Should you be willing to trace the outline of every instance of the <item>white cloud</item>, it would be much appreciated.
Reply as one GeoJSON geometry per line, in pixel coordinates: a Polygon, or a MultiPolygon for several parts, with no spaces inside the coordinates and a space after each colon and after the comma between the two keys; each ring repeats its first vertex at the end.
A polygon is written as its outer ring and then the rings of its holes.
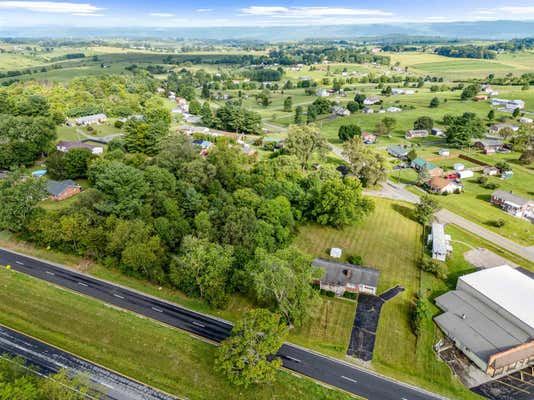
{"type": "Polygon", "coordinates": [[[534,6],[506,6],[504,7],[500,7],[496,10],[516,15],[530,14],[534,14],[534,6]]]}
{"type": "Polygon", "coordinates": [[[200,9],[196,9],[195,11],[200,13],[209,12],[213,11],[213,9],[209,8],[198,8],[200,9]]]}
{"type": "Polygon", "coordinates": [[[251,6],[240,10],[244,15],[261,16],[266,16],[274,18],[285,18],[298,19],[324,17],[339,16],[343,17],[352,16],[378,16],[383,17],[392,16],[393,13],[375,9],[342,8],[338,7],[294,7],[272,6],[251,6]]]}
{"type": "Polygon", "coordinates": [[[150,16],[164,18],[168,18],[176,16],[174,15],[176,14],[168,13],[150,13],[150,16]]]}
{"type": "Polygon", "coordinates": [[[86,15],[94,15],[94,13],[103,9],[87,3],[56,2],[47,1],[0,1],[0,9],[24,10],[36,12],[55,13],[65,13],[77,15],[81,14],[86,15]]]}

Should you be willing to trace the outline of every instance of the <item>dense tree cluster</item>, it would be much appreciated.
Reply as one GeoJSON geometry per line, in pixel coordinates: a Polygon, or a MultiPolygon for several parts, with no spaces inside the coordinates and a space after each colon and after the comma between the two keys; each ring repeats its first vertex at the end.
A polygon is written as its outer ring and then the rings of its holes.
{"type": "Polygon", "coordinates": [[[443,46],[436,48],[435,52],[440,55],[448,57],[463,58],[490,59],[495,59],[497,55],[497,52],[489,49],[487,46],[477,45],[465,45],[461,46],[455,45],[457,46],[443,46]]]}

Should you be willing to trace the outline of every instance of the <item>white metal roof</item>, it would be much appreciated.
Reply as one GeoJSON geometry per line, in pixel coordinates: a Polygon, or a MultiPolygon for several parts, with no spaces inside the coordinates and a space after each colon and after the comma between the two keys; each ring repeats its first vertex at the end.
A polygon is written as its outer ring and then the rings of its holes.
{"type": "Polygon", "coordinates": [[[444,232],[444,228],[443,224],[433,223],[432,226],[432,239],[433,253],[446,255],[447,249],[446,236],[444,232]]]}
{"type": "Polygon", "coordinates": [[[491,268],[460,277],[459,279],[522,321],[534,330],[534,279],[531,278],[507,265],[491,268]]]}

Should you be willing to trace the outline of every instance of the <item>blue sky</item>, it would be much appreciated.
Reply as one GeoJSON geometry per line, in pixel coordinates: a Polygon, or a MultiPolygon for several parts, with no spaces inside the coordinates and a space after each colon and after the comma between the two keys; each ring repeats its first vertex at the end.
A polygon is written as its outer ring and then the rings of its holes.
{"type": "Polygon", "coordinates": [[[130,26],[168,27],[261,26],[294,25],[306,26],[340,24],[419,22],[480,21],[503,19],[516,20],[534,20],[534,2],[519,0],[408,0],[352,0],[265,1],[243,0],[236,1],[206,0],[187,1],[179,0],[154,0],[150,1],[132,0],[34,1],[24,0],[8,1],[0,0],[0,27],[48,25],[109,27],[130,26]]]}

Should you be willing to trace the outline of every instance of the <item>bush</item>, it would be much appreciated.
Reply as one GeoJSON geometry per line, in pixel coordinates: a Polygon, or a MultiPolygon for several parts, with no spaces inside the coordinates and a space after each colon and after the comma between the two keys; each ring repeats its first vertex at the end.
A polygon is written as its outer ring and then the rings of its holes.
{"type": "Polygon", "coordinates": [[[483,185],[483,187],[487,189],[494,190],[498,188],[499,186],[499,184],[491,182],[489,182],[483,185]]]}
{"type": "Polygon", "coordinates": [[[488,183],[488,177],[484,176],[479,176],[476,180],[476,182],[482,185],[484,185],[488,183]]]}
{"type": "Polygon", "coordinates": [[[363,258],[359,255],[352,255],[348,257],[348,261],[350,264],[357,265],[363,265],[363,258]]]}
{"type": "Polygon", "coordinates": [[[114,123],[114,126],[119,129],[123,127],[124,123],[122,121],[118,120],[117,119],[114,123]]]}
{"type": "Polygon", "coordinates": [[[342,297],[350,299],[355,300],[357,299],[358,295],[357,293],[349,292],[345,291],[342,297]]]}
{"type": "Polygon", "coordinates": [[[503,219],[499,219],[495,221],[494,221],[493,225],[498,228],[500,228],[506,225],[506,221],[503,219]]]}

